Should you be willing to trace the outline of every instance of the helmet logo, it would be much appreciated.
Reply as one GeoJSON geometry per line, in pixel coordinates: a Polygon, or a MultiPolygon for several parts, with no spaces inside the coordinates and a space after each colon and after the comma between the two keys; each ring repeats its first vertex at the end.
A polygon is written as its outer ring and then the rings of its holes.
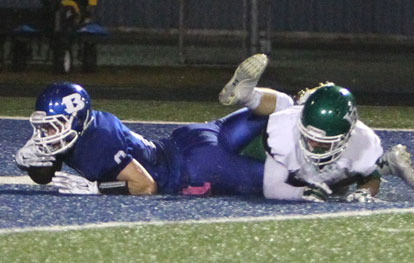
{"type": "Polygon", "coordinates": [[[74,94],[71,94],[62,98],[62,103],[66,106],[65,111],[69,114],[73,114],[71,113],[76,112],[83,109],[85,106],[85,104],[83,100],[82,99],[81,95],[77,93],[72,93],[74,94]]]}
{"type": "Polygon", "coordinates": [[[350,105],[348,105],[349,107],[349,111],[344,115],[343,119],[347,120],[351,125],[355,122],[356,116],[356,108],[352,103],[347,103],[350,105]]]}

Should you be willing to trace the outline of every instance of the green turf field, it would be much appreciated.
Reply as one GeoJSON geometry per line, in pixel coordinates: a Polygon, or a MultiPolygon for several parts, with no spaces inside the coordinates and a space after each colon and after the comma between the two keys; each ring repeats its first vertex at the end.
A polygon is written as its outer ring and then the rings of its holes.
{"type": "Polygon", "coordinates": [[[0,235],[1,262],[224,262],[352,262],[396,262],[401,263],[414,261],[412,245],[414,241],[414,214],[404,214],[344,217],[325,219],[298,219],[257,222],[197,223],[173,223],[154,225],[140,225],[132,227],[118,227],[103,229],[77,230],[54,232],[35,232],[0,235]]]}

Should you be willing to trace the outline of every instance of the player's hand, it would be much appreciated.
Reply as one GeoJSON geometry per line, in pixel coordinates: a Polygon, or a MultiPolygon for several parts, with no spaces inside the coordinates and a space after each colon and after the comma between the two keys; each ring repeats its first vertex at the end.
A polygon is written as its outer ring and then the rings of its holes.
{"type": "Polygon", "coordinates": [[[307,201],[316,202],[326,202],[328,199],[328,193],[322,189],[318,187],[312,187],[306,186],[308,187],[305,187],[303,192],[302,199],[307,201]]]}
{"type": "Polygon", "coordinates": [[[26,143],[27,144],[20,149],[19,149],[17,153],[16,152],[15,160],[18,167],[23,170],[27,170],[32,167],[49,167],[53,166],[53,162],[56,160],[54,156],[49,156],[43,155],[37,151],[37,150],[32,140],[30,140],[26,143]]]}
{"type": "Polygon", "coordinates": [[[346,202],[358,202],[362,203],[369,202],[375,202],[375,198],[371,196],[371,195],[367,189],[357,189],[356,191],[346,196],[346,202]]]}
{"type": "Polygon", "coordinates": [[[298,175],[299,178],[304,181],[311,186],[321,188],[329,194],[333,193],[328,186],[328,184],[344,176],[344,171],[336,165],[333,165],[329,167],[325,167],[321,170],[317,169],[313,164],[306,162],[301,166],[298,175]]]}
{"type": "Polygon", "coordinates": [[[58,171],[52,179],[52,184],[58,188],[59,193],[66,194],[94,195],[100,194],[98,187],[98,182],[92,182],[82,177],[77,175],[73,175],[65,172],[58,171]]]}

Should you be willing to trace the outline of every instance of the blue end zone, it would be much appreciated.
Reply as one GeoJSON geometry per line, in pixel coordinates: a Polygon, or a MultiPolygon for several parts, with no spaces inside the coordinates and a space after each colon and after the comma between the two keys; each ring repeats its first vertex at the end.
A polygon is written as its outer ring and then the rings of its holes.
{"type": "MultiPolygon", "coordinates": [[[[51,186],[27,185],[0,185],[0,229],[20,227],[62,225],[74,225],[90,223],[113,222],[194,220],[225,217],[251,217],[302,214],[314,214],[361,210],[371,210],[391,208],[409,208],[414,207],[414,191],[397,178],[386,177],[387,182],[383,182],[379,196],[385,203],[349,204],[337,201],[322,204],[298,202],[279,202],[250,197],[226,197],[198,198],[179,196],[147,196],[143,197],[125,196],[68,196],[61,195],[51,186]]],[[[0,176],[6,176],[23,175],[16,167],[14,163],[14,155],[18,148],[22,146],[31,135],[31,129],[29,121],[0,119],[0,145],[2,150],[0,154],[0,176]]],[[[383,142],[384,148],[387,149],[398,143],[406,144],[411,153],[414,148],[414,132],[400,131],[377,131],[383,142]]],[[[174,124],[141,124],[128,124],[133,130],[149,138],[158,139],[165,136],[178,126],[174,124]]]]}

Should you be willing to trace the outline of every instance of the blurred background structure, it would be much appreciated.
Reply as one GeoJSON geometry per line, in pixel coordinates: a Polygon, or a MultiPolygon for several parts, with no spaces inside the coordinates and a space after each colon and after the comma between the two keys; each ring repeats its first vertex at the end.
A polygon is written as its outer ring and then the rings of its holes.
{"type": "MultiPolygon", "coordinates": [[[[0,85],[11,80],[5,76],[6,72],[30,71],[42,69],[57,73],[79,72],[83,73],[100,72],[108,67],[120,70],[129,67],[193,67],[208,66],[233,67],[249,55],[259,52],[267,53],[272,59],[271,67],[277,72],[265,84],[281,85],[288,90],[311,85],[310,78],[315,82],[329,80],[356,87],[357,91],[371,91],[375,87],[382,92],[390,92],[391,85],[395,93],[411,93],[411,55],[414,45],[414,0],[408,0],[225,0],[159,0],[155,1],[139,0],[76,0],[0,0],[0,64],[2,71],[0,75],[0,85]],[[380,79],[386,75],[394,76],[394,79],[380,79]],[[370,71],[373,75],[360,76],[370,71]],[[396,72],[403,74],[397,79],[396,72]]],[[[222,82],[225,77],[217,76],[218,81],[222,82]]]]}

